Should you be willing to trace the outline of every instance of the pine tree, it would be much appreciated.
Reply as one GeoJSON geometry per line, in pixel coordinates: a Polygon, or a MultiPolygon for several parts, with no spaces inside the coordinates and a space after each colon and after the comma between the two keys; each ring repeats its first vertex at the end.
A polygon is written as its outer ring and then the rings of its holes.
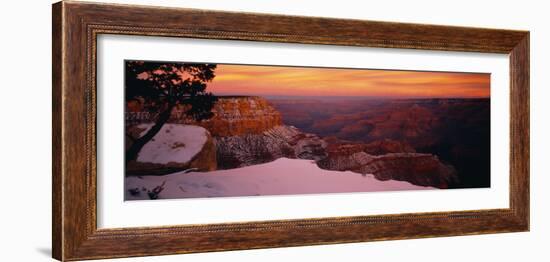
{"type": "Polygon", "coordinates": [[[215,76],[216,64],[182,63],[170,63],[135,61],[126,61],[125,86],[125,93],[126,101],[133,99],[140,99],[144,101],[150,111],[158,113],[154,124],[145,134],[134,141],[125,154],[126,162],[136,160],[139,153],[143,146],[155,136],[169,119],[173,108],[177,105],[185,105],[187,109],[186,114],[199,122],[213,116],[211,110],[217,99],[212,93],[206,91],[207,83],[213,80],[215,76]]]}

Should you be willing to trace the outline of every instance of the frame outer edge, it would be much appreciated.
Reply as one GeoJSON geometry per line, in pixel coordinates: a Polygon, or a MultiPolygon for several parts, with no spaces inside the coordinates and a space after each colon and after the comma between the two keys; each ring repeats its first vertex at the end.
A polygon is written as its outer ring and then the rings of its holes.
{"type": "MultiPolygon", "coordinates": [[[[285,244],[280,242],[257,242],[259,235],[237,228],[229,236],[225,233],[230,230],[215,230],[211,232],[198,232],[197,228],[190,228],[188,233],[197,233],[193,236],[185,234],[185,238],[169,233],[175,227],[135,229],[122,229],[120,238],[118,232],[101,232],[92,226],[90,233],[87,223],[95,223],[94,217],[87,215],[87,204],[95,204],[95,199],[81,200],[89,197],[86,181],[93,178],[78,176],[83,172],[86,162],[81,160],[84,154],[81,148],[84,138],[73,136],[83,130],[82,113],[89,95],[85,89],[87,64],[85,60],[87,47],[84,35],[90,22],[98,21],[117,22],[117,16],[93,16],[113,5],[104,6],[90,3],[67,1],[57,3],[52,6],[52,60],[53,64],[52,79],[52,151],[53,155],[52,170],[53,174],[52,197],[52,256],[59,260],[92,259],[230,250],[354,242],[488,233],[525,231],[529,229],[529,96],[529,33],[518,36],[518,32],[506,31],[489,31],[484,33],[501,33],[506,37],[513,38],[514,45],[506,45],[504,50],[510,55],[511,81],[511,117],[511,132],[512,138],[511,163],[511,207],[507,213],[498,212],[490,216],[507,224],[502,227],[490,225],[490,228],[480,229],[488,220],[475,214],[464,221],[474,222],[462,231],[457,230],[447,231],[447,225],[452,226],[452,220],[440,224],[445,226],[426,233],[418,234],[413,228],[410,235],[397,234],[388,236],[357,235],[353,239],[348,236],[344,240],[312,238],[285,244]],[[186,245],[194,240],[207,244],[219,241],[218,237],[222,238],[223,246],[205,247],[197,243],[186,245]],[[151,246],[151,241],[157,239],[157,235],[166,241],[162,243],[158,242],[151,246]],[[120,246],[115,245],[120,239],[128,243],[120,246]],[[249,240],[241,245],[237,244],[244,240],[249,240]],[[145,234],[152,231],[157,233],[145,234]]],[[[290,233],[293,227],[312,233],[321,230],[316,227],[302,224],[305,220],[297,220],[282,228],[265,230],[271,234],[277,230],[281,233],[290,233]]],[[[407,47],[405,42],[395,40],[382,45],[392,48],[415,48],[420,42],[407,47]]],[[[433,46],[422,46],[421,49],[433,50],[442,48],[456,51],[457,46],[441,46],[435,41],[433,46]]],[[[354,228],[375,228],[379,223],[373,220],[373,223],[353,223],[354,228]]],[[[426,221],[435,219],[427,218],[422,220],[413,219],[407,220],[410,225],[425,226],[426,221]]],[[[475,46],[465,46],[466,50],[478,52],[496,52],[475,46]]],[[[456,213],[444,215],[450,219],[458,219],[462,216],[456,213]]],[[[245,224],[244,228],[262,226],[253,222],[245,224]]],[[[256,37],[261,41],[269,41],[269,35],[256,37]]],[[[336,223],[350,229],[351,222],[336,223]]],[[[167,35],[176,34],[178,30],[174,27],[167,35]]],[[[289,236],[280,235],[279,240],[289,240],[289,236]]],[[[362,46],[378,45],[366,41],[362,46]]],[[[313,40],[312,41],[326,44],[326,40],[313,40]]],[[[457,38],[469,38],[468,33],[457,38]]],[[[223,37],[231,36],[224,33],[222,29],[223,37]]],[[[126,5],[125,11],[132,10],[126,5]]],[[[279,42],[286,39],[275,39],[279,42]]],[[[236,39],[244,38],[238,35],[236,39]]],[[[381,229],[377,233],[384,233],[381,229]]]]}
{"type": "Polygon", "coordinates": [[[63,109],[62,110],[63,70],[63,47],[64,43],[63,28],[63,11],[63,2],[52,3],[52,258],[59,260],[63,260],[64,256],[63,217],[63,188],[62,155],[62,147],[63,143],[62,134],[62,127],[63,119],[62,115],[63,109]]]}
{"type": "Polygon", "coordinates": [[[511,127],[510,132],[511,149],[510,153],[511,161],[511,197],[511,207],[514,211],[524,231],[530,231],[530,165],[529,159],[530,149],[530,55],[530,32],[526,32],[524,38],[518,42],[510,54],[510,69],[512,70],[510,82],[511,88],[510,98],[511,102],[511,127]]]}

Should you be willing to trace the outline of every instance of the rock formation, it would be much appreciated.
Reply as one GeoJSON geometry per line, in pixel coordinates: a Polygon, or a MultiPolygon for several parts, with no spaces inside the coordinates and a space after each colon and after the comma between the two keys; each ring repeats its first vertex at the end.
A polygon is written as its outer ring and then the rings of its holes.
{"type": "Polygon", "coordinates": [[[181,107],[176,107],[172,113],[172,116],[169,122],[174,123],[179,123],[197,125],[204,127],[215,137],[219,137],[236,136],[248,134],[260,134],[267,130],[277,126],[282,125],[282,119],[280,113],[271,106],[268,101],[260,97],[225,97],[221,96],[218,100],[212,110],[214,114],[212,118],[198,122],[190,119],[185,116],[185,109],[181,107]]]}
{"type": "Polygon", "coordinates": [[[330,145],[330,149],[334,149],[339,147],[339,151],[347,147],[349,150],[353,148],[357,151],[363,151],[371,155],[382,155],[390,153],[415,153],[416,151],[413,147],[406,142],[402,141],[398,141],[389,139],[384,139],[378,140],[368,143],[356,142],[344,140],[339,139],[335,137],[327,137],[323,139],[330,145]]]}
{"type": "MultiPolygon", "coordinates": [[[[207,130],[201,127],[196,126],[173,124],[165,124],[149,143],[146,144],[140,152],[136,161],[129,162],[126,166],[126,175],[162,175],[179,171],[190,169],[197,171],[212,171],[217,169],[216,149],[213,138],[207,130]]],[[[141,124],[128,129],[126,140],[127,149],[131,144],[132,139],[139,137],[150,128],[153,124],[141,124]]]]}
{"type": "Polygon", "coordinates": [[[409,182],[416,185],[427,186],[431,186],[441,188],[447,188],[452,184],[457,182],[456,172],[452,166],[443,164],[436,156],[430,154],[412,153],[390,153],[376,156],[366,153],[361,145],[341,145],[334,147],[327,148],[327,157],[317,162],[318,166],[324,169],[344,171],[351,171],[363,174],[373,174],[378,180],[388,180],[390,179],[409,182]]]}
{"type": "Polygon", "coordinates": [[[294,127],[280,125],[267,130],[259,134],[248,134],[236,136],[217,137],[216,140],[217,157],[220,169],[227,169],[241,167],[269,162],[282,157],[318,160],[325,157],[324,149],[327,143],[316,135],[303,133],[294,127]]]}

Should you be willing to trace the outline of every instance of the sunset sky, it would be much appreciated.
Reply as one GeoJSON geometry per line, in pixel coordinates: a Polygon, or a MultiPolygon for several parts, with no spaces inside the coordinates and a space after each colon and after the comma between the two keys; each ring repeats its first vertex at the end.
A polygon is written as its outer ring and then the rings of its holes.
{"type": "Polygon", "coordinates": [[[270,96],[366,96],[370,97],[415,98],[451,98],[490,97],[490,74],[462,73],[447,73],[411,71],[370,70],[293,67],[242,65],[234,65],[218,64],[216,71],[216,76],[212,82],[208,84],[208,90],[216,95],[247,95],[270,96]]]}

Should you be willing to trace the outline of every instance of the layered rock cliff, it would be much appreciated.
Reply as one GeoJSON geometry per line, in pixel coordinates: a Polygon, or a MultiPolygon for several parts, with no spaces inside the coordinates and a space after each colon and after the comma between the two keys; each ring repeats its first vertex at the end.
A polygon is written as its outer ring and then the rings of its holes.
{"type": "Polygon", "coordinates": [[[261,97],[229,96],[225,97],[221,95],[211,111],[215,114],[212,118],[198,122],[190,119],[185,116],[185,108],[181,107],[176,107],[172,113],[172,117],[168,122],[189,124],[202,126],[206,129],[215,137],[221,137],[236,136],[248,134],[260,134],[267,130],[277,126],[282,125],[282,119],[280,113],[271,106],[268,101],[261,97]]]}
{"type": "Polygon", "coordinates": [[[381,155],[373,155],[366,153],[361,145],[338,145],[340,146],[327,148],[327,157],[317,161],[318,166],[324,169],[344,171],[351,171],[363,174],[372,174],[379,180],[391,180],[407,181],[415,185],[430,186],[441,188],[447,188],[452,184],[458,181],[454,168],[441,162],[436,156],[430,154],[414,153],[389,153],[381,155]]]}
{"type": "Polygon", "coordinates": [[[218,137],[215,139],[219,168],[226,169],[241,167],[269,162],[282,157],[304,159],[319,160],[326,157],[325,150],[326,142],[314,134],[304,134],[294,127],[281,125],[269,129],[259,134],[248,134],[236,136],[218,137]]]}

